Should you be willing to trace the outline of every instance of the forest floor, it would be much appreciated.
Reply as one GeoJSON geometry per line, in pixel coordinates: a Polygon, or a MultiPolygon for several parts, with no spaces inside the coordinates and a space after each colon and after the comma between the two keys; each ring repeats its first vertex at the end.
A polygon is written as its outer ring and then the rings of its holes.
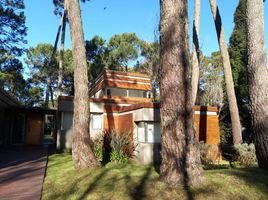
{"type": "Polygon", "coordinates": [[[87,199],[96,199],[133,200],[151,199],[155,200],[176,199],[199,200],[220,199],[230,199],[234,200],[239,199],[247,200],[260,199],[268,199],[268,171],[263,170],[256,167],[250,168],[232,168],[228,165],[215,165],[208,170],[204,170],[204,178],[203,183],[196,187],[189,188],[185,187],[181,187],[173,188],[158,180],[159,175],[154,167],[134,164],[116,164],[110,163],[99,169],[91,169],[75,170],[73,166],[71,155],[66,154],[54,154],[49,157],[46,175],[43,187],[42,200],[70,199],[74,200],[87,199]]]}

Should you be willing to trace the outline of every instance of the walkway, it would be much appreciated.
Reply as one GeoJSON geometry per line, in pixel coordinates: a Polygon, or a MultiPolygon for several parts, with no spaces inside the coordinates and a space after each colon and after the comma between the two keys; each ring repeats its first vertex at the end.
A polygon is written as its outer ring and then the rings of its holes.
{"type": "Polygon", "coordinates": [[[47,160],[47,147],[30,147],[15,146],[11,147],[5,148],[0,148],[0,200],[40,200],[41,196],[42,188],[47,160]]]}

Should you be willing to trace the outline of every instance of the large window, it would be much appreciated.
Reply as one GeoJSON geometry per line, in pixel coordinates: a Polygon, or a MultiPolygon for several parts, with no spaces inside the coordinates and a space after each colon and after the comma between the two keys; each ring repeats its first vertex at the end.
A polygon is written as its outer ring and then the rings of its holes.
{"type": "Polygon", "coordinates": [[[140,122],[137,124],[138,142],[145,143],[159,143],[161,142],[160,129],[160,123],[158,122],[140,122]]]}

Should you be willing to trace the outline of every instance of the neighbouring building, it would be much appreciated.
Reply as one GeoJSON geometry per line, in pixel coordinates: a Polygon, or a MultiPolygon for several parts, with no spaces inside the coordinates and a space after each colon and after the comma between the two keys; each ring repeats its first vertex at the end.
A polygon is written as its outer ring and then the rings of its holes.
{"type": "MultiPolygon", "coordinates": [[[[90,96],[89,100],[90,104],[90,134],[93,139],[105,131],[108,132],[112,129],[122,133],[132,131],[136,149],[135,154],[138,161],[145,164],[159,161],[160,157],[160,142],[161,138],[160,127],[160,107],[158,103],[153,103],[150,97],[151,87],[150,77],[140,74],[121,72],[106,70],[96,78],[89,91],[90,96]]],[[[217,108],[213,107],[205,107],[195,106],[195,121],[197,136],[199,140],[211,145],[210,153],[213,160],[221,160],[220,145],[220,134],[217,108]]],[[[58,100],[59,102],[58,108],[59,114],[60,130],[57,137],[57,148],[71,148],[72,140],[73,96],[60,96],[58,100]]]]}
{"type": "Polygon", "coordinates": [[[30,107],[25,106],[4,90],[0,89],[0,146],[9,145],[40,145],[46,143],[53,143],[55,140],[55,124],[56,110],[30,107]]]}

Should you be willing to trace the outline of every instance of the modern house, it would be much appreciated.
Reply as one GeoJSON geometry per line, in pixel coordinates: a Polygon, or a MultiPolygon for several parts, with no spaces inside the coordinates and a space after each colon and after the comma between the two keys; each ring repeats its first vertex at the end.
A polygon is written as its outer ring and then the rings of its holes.
{"type": "MultiPolygon", "coordinates": [[[[133,135],[133,139],[136,145],[136,159],[143,164],[159,161],[160,145],[160,140],[161,136],[160,129],[160,105],[152,102],[150,97],[151,85],[150,77],[140,74],[121,72],[106,70],[96,78],[89,91],[90,96],[89,100],[90,104],[90,132],[92,139],[105,131],[115,130],[122,133],[130,131],[133,135]]],[[[220,148],[220,134],[217,108],[213,107],[203,107],[195,106],[195,122],[198,141],[203,141],[211,145],[211,158],[215,160],[221,159],[220,148]]],[[[73,96],[60,96],[58,108],[60,121],[60,130],[57,137],[57,148],[71,148],[72,140],[73,96]]]]}

